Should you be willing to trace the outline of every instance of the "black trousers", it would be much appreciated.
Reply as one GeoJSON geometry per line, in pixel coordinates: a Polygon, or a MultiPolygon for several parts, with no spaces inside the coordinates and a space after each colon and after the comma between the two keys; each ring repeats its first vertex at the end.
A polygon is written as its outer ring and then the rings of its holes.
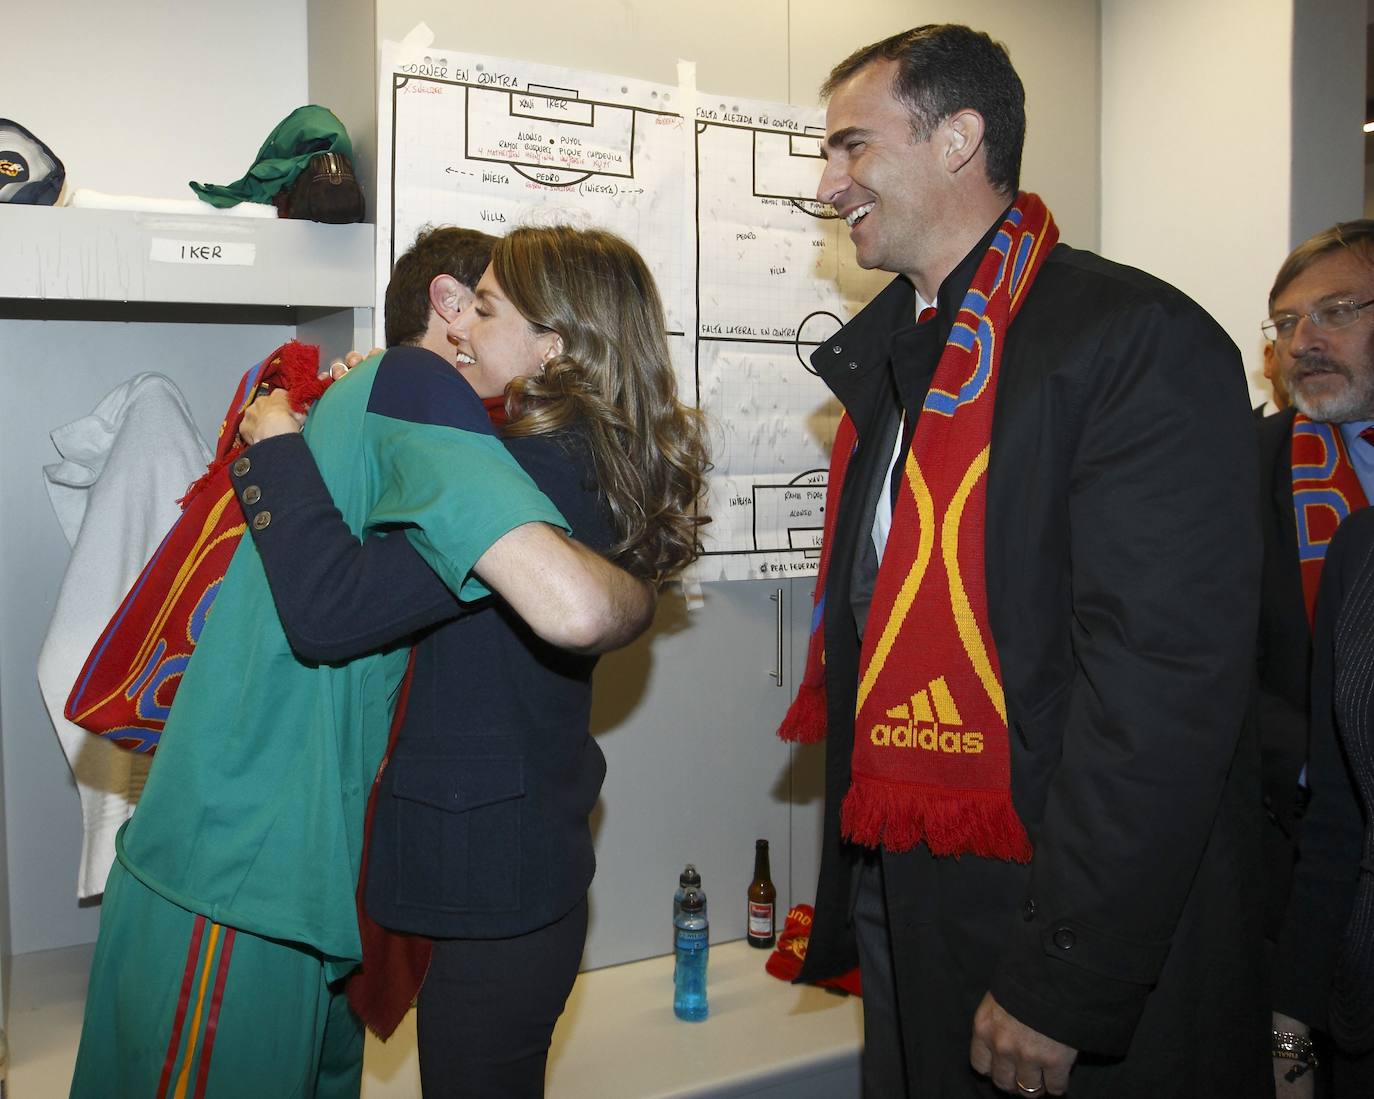
{"type": "Polygon", "coordinates": [[[527,934],[503,939],[455,939],[435,941],[431,965],[417,1000],[418,1047],[423,1095],[432,1099],[537,1099],[544,1095],[544,1076],[552,1033],[578,973],[588,925],[588,905],[585,897],[572,911],[552,924],[527,934]]]}
{"type": "Polygon", "coordinates": [[[907,1095],[908,1088],[885,894],[881,855],[877,852],[867,852],[858,870],[853,914],[863,983],[864,1042],[861,1059],[863,1099],[892,1099],[907,1095]]]}

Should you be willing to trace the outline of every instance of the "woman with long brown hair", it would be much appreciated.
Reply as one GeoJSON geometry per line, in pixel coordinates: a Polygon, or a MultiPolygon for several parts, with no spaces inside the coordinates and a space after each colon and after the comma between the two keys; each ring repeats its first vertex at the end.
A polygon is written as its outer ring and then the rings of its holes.
{"type": "Polygon", "coordinates": [[[538,337],[553,337],[536,373],[515,374],[504,388],[510,420],[503,433],[506,438],[526,438],[578,431],[584,436],[595,466],[597,484],[611,508],[618,537],[608,555],[630,573],[659,581],[683,569],[698,553],[696,531],[705,520],[695,509],[707,456],[698,413],[680,404],[666,338],[662,306],[654,280],[638,251],[606,230],[559,227],[517,229],[495,244],[490,267],[478,285],[473,309],[464,313],[450,330],[459,346],[459,371],[486,397],[481,363],[465,363],[464,344],[480,343],[491,325],[502,322],[506,302],[538,337]]]}
{"type": "MultiPolygon", "coordinates": [[[[286,630],[302,657],[333,661],[349,657],[353,638],[377,645],[379,624],[422,617],[438,624],[394,642],[414,641],[414,669],[395,745],[378,783],[365,896],[367,915],[388,929],[434,941],[417,999],[422,1084],[433,1096],[541,1096],[549,1041],[578,969],[587,926],[587,891],[595,869],[589,820],[605,773],[605,760],[589,729],[593,657],[547,646],[500,600],[462,608],[416,556],[371,552],[329,519],[318,488],[299,490],[291,511],[320,516],[298,535],[299,520],[255,533],[286,630]],[[339,560],[349,573],[350,625],[343,631],[329,595],[293,584],[289,560],[339,560]]],[[[575,536],[642,580],[660,584],[695,560],[703,517],[697,508],[708,463],[701,417],[679,402],[659,295],[644,261],[628,243],[601,229],[519,228],[497,243],[470,305],[448,326],[459,369],[480,399],[504,397],[507,422],[501,431],[512,454],[563,514],[575,536]]],[[[275,402],[267,402],[246,428],[254,441],[295,429],[296,421],[275,402]]],[[[293,462],[310,461],[297,447],[293,462]]]]}

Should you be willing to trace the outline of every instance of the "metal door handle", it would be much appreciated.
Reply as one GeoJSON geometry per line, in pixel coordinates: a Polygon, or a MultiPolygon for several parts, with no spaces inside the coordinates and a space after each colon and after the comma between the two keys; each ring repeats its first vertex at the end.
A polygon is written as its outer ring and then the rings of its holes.
{"type": "Polygon", "coordinates": [[[780,587],[770,596],[770,600],[775,601],[776,607],[775,669],[768,674],[774,679],[779,687],[783,686],[784,681],[783,666],[783,642],[784,638],[783,619],[783,612],[784,606],[783,599],[784,589],[780,587]]]}

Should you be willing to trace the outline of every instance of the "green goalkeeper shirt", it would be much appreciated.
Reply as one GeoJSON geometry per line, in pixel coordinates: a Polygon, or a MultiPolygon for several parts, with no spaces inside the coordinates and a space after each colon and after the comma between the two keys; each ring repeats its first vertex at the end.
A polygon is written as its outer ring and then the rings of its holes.
{"type": "MultiPolygon", "coordinates": [[[[360,862],[365,803],[386,744],[393,703],[408,658],[405,645],[336,665],[316,665],[295,657],[280,623],[253,539],[243,538],[222,582],[174,702],[138,809],[118,838],[118,858],[143,883],[174,903],[252,934],[309,945],[324,955],[330,979],[343,975],[361,958],[354,895],[360,862]]],[[[304,435],[344,519],[355,534],[402,530],[454,594],[467,601],[490,594],[472,570],[477,559],[506,532],[531,521],[567,525],[494,435],[482,403],[450,364],[419,348],[396,348],[357,367],[328,389],[307,418],[304,435]]],[[[290,499],[259,501],[258,522],[274,506],[290,508],[290,499]]],[[[251,450],[249,470],[235,469],[236,481],[251,480],[251,450]]]]}

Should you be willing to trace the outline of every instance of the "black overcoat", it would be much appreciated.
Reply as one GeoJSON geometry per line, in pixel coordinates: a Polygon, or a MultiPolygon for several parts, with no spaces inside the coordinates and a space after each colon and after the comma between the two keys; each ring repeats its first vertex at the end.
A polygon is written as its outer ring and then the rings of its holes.
{"type": "MultiPolygon", "coordinates": [[[[1269,1093],[1268,1020],[1261,970],[1261,801],[1252,705],[1260,569],[1255,436],[1238,352],[1219,326],[1185,295],[1147,275],[1061,245],[1048,258],[1007,336],[996,399],[987,496],[986,580],[1009,717],[1013,799],[1036,851],[1029,867],[980,858],[933,859],[924,848],[883,858],[911,1095],[925,1099],[998,1094],[968,1068],[971,1017],[986,990],[1020,1020],[1082,1051],[1069,1094],[1102,1099],[1256,1097],[1269,1093]]],[[[832,975],[857,964],[851,909],[857,852],[839,837],[839,806],[849,786],[858,649],[848,588],[860,537],[863,487],[890,455],[863,436],[890,387],[891,333],[911,326],[914,290],[900,277],[813,356],[812,363],[850,413],[861,435],[837,518],[824,617],[828,706],[826,821],[814,925],[803,980],[832,975]]]]}
{"type": "MultiPolygon", "coordinates": [[[[1311,687],[1311,727],[1308,775],[1313,797],[1299,840],[1300,857],[1276,957],[1274,1007],[1281,1012],[1323,1030],[1329,1029],[1328,1009],[1361,869],[1366,826],[1348,758],[1353,744],[1361,767],[1368,767],[1366,730],[1341,725],[1334,700],[1356,698],[1367,692],[1369,669],[1374,666],[1374,629],[1358,611],[1368,605],[1370,584],[1374,574],[1374,510],[1362,509],[1343,521],[1327,552],[1317,608],[1311,687]]],[[[1372,1068],[1366,1058],[1363,1067],[1366,1073],[1372,1068]]],[[[1352,1088],[1340,1094],[1360,1094],[1352,1088]]]]}
{"type": "Polygon", "coordinates": [[[1286,908],[1293,874],[1294,840],[1307,797],[1296,781],[1307,757],[1309,696],[1312,640],[1305,604],[1299,562],[1291,476],[1291,438],[1296,409],[1290,408],[1261,420],[1257,427],[1259,451],[1260,511],[1264,550],[1257,659],[1259,693],[1257,711],[1262,763],[1267,872],[1265,936],[1276,941],[1286,908]]]}

